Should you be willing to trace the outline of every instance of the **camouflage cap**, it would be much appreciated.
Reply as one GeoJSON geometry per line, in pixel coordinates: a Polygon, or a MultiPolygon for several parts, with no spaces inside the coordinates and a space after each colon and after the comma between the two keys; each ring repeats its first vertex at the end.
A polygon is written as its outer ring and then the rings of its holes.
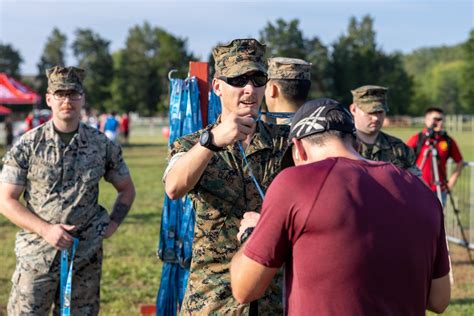
{"type": "Polygon", "coordinates": [[[86,72],[82,69],[74,67],[69,67],[55,66],[45,71],[48,79],[48,90],[53,93],[59,90],[75,90],[79,92],[83,92],[83,87],[82,82],[86,72]]]}
{"type": "Polygon", "coordinates": [[[268,75],[269,79],[287,79],[306,80],[310,80],[311,72],[311,63],[305,61],[301,59],[281,57],[268,58],[268,75]]]}
{"type": "Polygon", "coordinates": [[[265,46],[255,39],[235,39],[229,44],[216,46],[212,52],[215,62],[215,68],[216,74],[232,78],[246,73],[252,71],[261,71],[267,74],[266,66],[264,60],[265,46]]]}
{"type": "Polygon", "coordinates": [[[388,89],[386,87],[371,85],[365,85],[354,90],[350,90],[353,96],[353,102],[362,110],[367,113],[372,113],[382,111],[388,112],[389,110],[387,102],[387,93],[388,89]]]}

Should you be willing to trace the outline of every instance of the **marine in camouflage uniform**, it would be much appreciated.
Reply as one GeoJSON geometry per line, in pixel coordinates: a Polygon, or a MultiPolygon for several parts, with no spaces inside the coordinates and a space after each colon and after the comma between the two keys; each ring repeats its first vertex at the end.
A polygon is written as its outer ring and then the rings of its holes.
{"type": "MultiPolygon", "coordinates": [[[[213,85],[217,95],[221,97],[223,112],[217,122],[193,134],[179,138],[172,144],[169,159],[169,164],[164,176],[166,193],[172,198],[178,198],[187,193],[191,197],[196,213],[195,234],[193,244],[193,253],[188,284],[182,307],[182,314],[209,315],[247,315],[249,311],[249,304],[240,304],[233,298],[230,286],[229,266],[233,255],[238,251],[240,244],[236,237],[243,214],[248,211],[260,211],[262,200],[251,177],[251,171],[264,192],[280,170],[282,157],[287,146],[289,127],[273,125],[254,120],[258,115],[258,108],[263,97],[263,87],[258,87],[249,80],[244,87],[232,86],[224,81],[225,77],[232,78],[242,75],[251,76],[256,72],[265,72],[265,66],[263,62],[264,46],[254,39],[233,40],[229,45],[215,47],[213,53],[216,64],[216,74],[213,85]],[[244,145],[249,141],[244,152],[249,165],[245,163],[237,143],[240,139],[244,145]],[[242,129],[246,135],[239,138],[233,137],[235,131],[242,129]],[[211,136],[212,145],[208,146],[204,140],[211,136]],[[188,175],[196,172],[192,177],[188,175]],[[253,132],[249,131],[251,125],[253,132]],[[233,98],[236,93],[238,98],[233,98]]],[[[258,310],[260,315],[277,315],[283,313],[282,302],[281,280],[276,280],[258,304],[258,310]]]]}
{"type": "Polygon", "coordinates": [[[53,303],[55,307],[54,313],[59,314],[60,249],[67,248],[66,234],[78,238],[79,242],[74,261],[74,271],[72,280],[71,307],[71,315],[97,315],[99,311],[99,301],[103,238],[111,235],[126,215],[133,199],[134,191],[128,169],[122,157],[121,148],[96,129],[79,122],[79,115],[77,111],[81,109],[83,71],[77,68],[54,67],[47,72],[49,81],[47,101],[53,110],[53,119],[23,135],[3,159],[4,164],[0,179],[2,192],[1,197],[9,201],[2,208],[2,213],[23,229],[17,234],[15,250],[17,258],[17,264],[12,280],[13,285],[8,305],[8,315],[47,315],[53,303]],[[127,197],[118,199],[110,218],[105,209],[98,204],[99,181],[103,177],[107,181],[119,187],[118,191],[127,197]],[[62,239],[54,243],[45,235],[47,230],[60,229],[64,230],[62,239]],[[64,115],[69,117],[75,129],[72,133],[58,131],[59,126],[63,122],[64,115]],[[59,98],[63,92],[68,93],[70,105],[65,105],[66,98],[52,106],[53,98],[59,98]],[[33,219],[37,224],[32,225],[19,221],[18,217],[33,219]],[[16,204],[21,192],[23,192],[25,206],[16,204]],[[122,203],[127,203],[126,210],[117,210],[122,203]],[[65,115],[64,108],[70,109],[65,115]],[[39,229],[40,224],[47,229],[39,229]],[[131,202],[129,197],[132,190],[131,202]]]}
{"type": "Polygon", "coordinates": [[[375,161],[383,161],[390,162],[399,167],[407,170],[418,176],[422,175],[416,164],[416,158],[412,149],[407,146],[404,142],[397,138],[380,131],[382,127],[385,116],[389,109],[387,103],[387,88],[379,86],[370,85],[366,85],[351,91],[353,96],[353,102],[350,106],[350,110],[354,117],[359,145],[358,152],[365,158],[375,161]]]}
{"type": "MultiPolygon", "coordinates": [[[[311,86],[311,63],[305,61],[301,59],[281,57],[268,58],[268,76],[269,80],[265,90],[265,100],[267,108],[269,112],[276,112],[295,113],[306,100],[311,86]]],[[[283,125],[289,125],[291,122],[291,118],[278,117],[274,118],[267,114],[266,121],[283,125]]]]}

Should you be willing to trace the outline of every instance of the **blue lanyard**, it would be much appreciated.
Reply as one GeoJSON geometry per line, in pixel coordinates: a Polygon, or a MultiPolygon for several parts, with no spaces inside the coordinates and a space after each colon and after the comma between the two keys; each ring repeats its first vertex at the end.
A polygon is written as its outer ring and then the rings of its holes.
{"type": "Polygon", "coordinates": [[[249,175],[250,175],[263,201],[264,197],[264,193],[257,180],[246,158],[245,152],[242,145],[241,141],[238,142],[238,145],[239,149],[242,155],[244,161],[249,171],[249,175]]]}
{"type": "Polygon", "coordinates": [[[270,118],[291,118],[293,117],[295,113],[293,112],[261,112],[262,115],[265,115],[270,118]]]}
{"type": "Polygon", "coordinates": [[[61,316],[70,316],[71,301],[72,279],[73,267],[73,263],[75,255],[76,250],[80,239],[74,238],[71,253],[70,263],[68,268],[68,260],[69,254],[67,249],[61,251],[60,279],[60,312],[61,316]]]}

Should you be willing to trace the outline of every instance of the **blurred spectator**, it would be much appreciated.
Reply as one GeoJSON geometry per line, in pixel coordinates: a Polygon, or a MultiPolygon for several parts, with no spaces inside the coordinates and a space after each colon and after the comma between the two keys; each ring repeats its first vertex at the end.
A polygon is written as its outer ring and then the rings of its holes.
{"type": "Polygon", "coordinates": [[[33,112],[29,112],[25,119],[25,132],[26,132],[34,128],[34,116],[33,112]]]}
{"type": "Polygon", "coordinates": [[[5,131],[6,139],[5,143],[6,149],[7,150],[12,146],[13,142],[13,124],[11,119],[8,115],[5,119],[5,131]]]}
{"type": "Polygon", "coordinates": [[[129,139],[129,135],[130,121],[128,113],[123,113],[121,117],[120,128],[120,130],[123,136],[123,142],[126,144],[128,144],[129,139]]]}
{"type": "Polygon", "coordinates": [[[117,119],[116,118],[116,113],[114,110],[107,118],[104,125],[104,132],[107,137],[111,140],[115,142],[116,142],[118,133],[119,123],[117,119]]]}

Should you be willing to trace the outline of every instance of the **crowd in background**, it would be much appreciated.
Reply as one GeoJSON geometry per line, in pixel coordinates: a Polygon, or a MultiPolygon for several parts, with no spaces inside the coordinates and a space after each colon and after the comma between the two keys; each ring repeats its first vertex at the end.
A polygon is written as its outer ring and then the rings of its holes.
{"type": "MultiPolygon", "coordinates": [[[[115,111],[100,114],[95,110],[88,109],[83,111],[81,121],[85,124],[98,129],[104,133],[108,138],[115,142],[119,142],[122,144],[128,144],[130,129],[130,119],[128,113],[119,114],[115,111]]],[[[8,124],[6,124],[6,145],[11,146],[15,140],[25,133],[42,124],[50,120],[52,116],[50,110],[35,110],[28,113],[23,122],[18,128],[14,128],[12,120],[7,117],[8,124]]]]}

